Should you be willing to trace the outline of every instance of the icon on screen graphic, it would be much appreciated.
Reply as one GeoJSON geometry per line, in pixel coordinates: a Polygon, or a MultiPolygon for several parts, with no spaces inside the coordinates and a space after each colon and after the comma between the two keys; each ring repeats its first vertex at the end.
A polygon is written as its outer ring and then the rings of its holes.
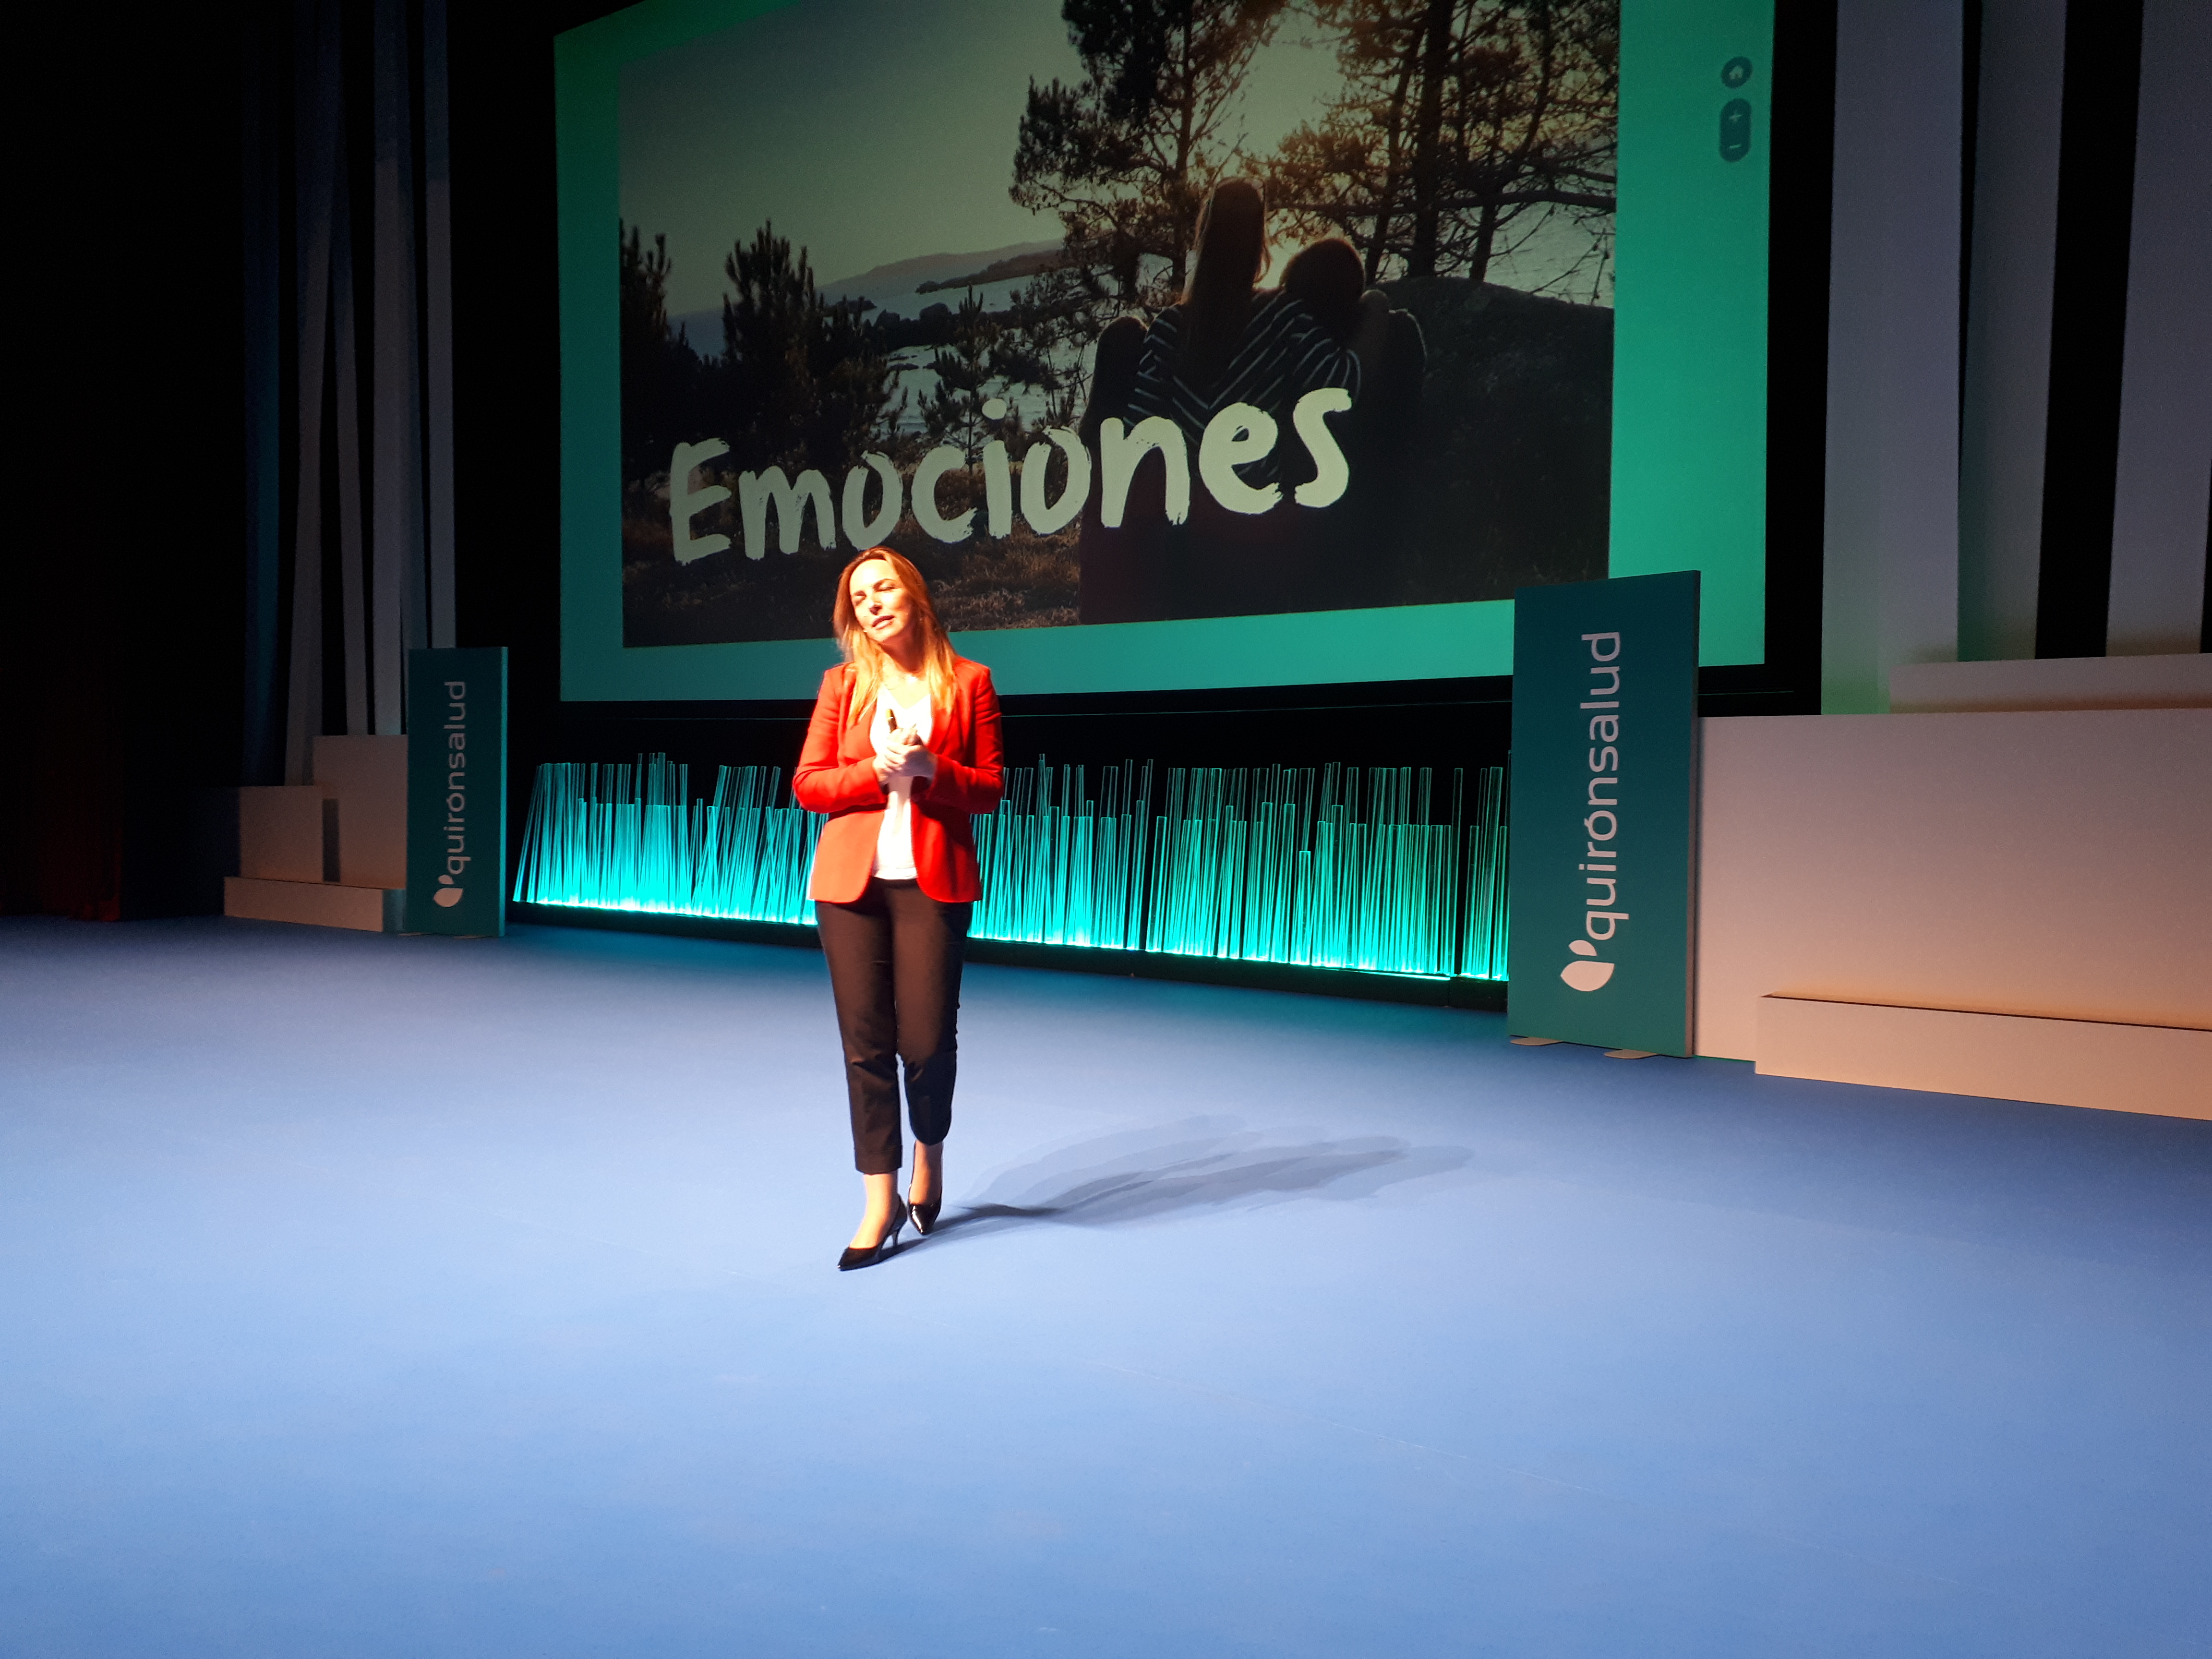
{"type": "Polygon", "coordinates": [[[1724,86],[1731,89],[1741,88],[1750,79],[1753,72],[1753,64],[1748,58],[1739,56],[1728,61],[1722,69],[1721,78],[1724,86]]]}
{"type": "Polygon", "coordinates": [[[1729,162],[1739,161],[1749,154],[1752,143],[1752,107],[1747,100],[1738,97],[1724,105],[1720,113],[1719,151],[1723,161],[1729,162]]]}
{"type": "Polygon", "coordinates": [[[1560,978],[1572,988],[1584,992],[1594,992],[1607,984],[1612,976],[1616,964],[1609,962],[1589,959],[1595,957],[1595,947],[1586,940],[1578,939],[1570,941],[1569,950],[1583,960],[1572,961],[1561,970],[1560,978]]]}
{"type": "Polygon", "coordinates": [[[460,902],[463,897],[464,889],[453,884],[454,879],[449,875],[441,875],[438,879],[441,884],[434,896],[434,901],[441,908],[450,908],[460,902]]]}

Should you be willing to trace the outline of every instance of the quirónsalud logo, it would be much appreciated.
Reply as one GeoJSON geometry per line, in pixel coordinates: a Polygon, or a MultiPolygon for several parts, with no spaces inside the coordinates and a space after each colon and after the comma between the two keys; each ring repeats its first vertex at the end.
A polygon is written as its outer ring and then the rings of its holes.
{"type": "Polygon", "coordinates": [[[1579,959],[1571,962],[1561,969],[1560,976],[1571,988],[1582,992],[1595,991],[1607,984],[1614,972],[1615,963],[1597,959],[1595,945],[1583,939],[1571,940],[1568,947],[1579,959]]]}
{"type": "Polygon", "coordinates": [[[1622,644],[1618,631],[1582,635],[1589,647],[1591,684],[1580,708],[1589,718],[1587,815],[1582,822],[1587,838],[1580,869],[1586,889],[1599,890],[1585,898],[1585,937],[1571,940],[1567,947],[1575,958],[1560,970],[1560,977],[1571,988],[1585,993],[1598,991],[1612,980],[1617,963],[1599,958],[1598,945],[1612,939],[1630,915],[1616,908],[1620,883],[1618,839],[1620,831],[1621,750],[1622,644]]]}

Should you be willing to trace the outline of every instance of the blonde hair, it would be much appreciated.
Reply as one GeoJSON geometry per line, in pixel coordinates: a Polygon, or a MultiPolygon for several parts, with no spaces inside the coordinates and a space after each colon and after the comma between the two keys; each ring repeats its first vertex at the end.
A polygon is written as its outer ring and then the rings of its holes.
{"type": "Polygon", "coordinates": [[[854,708],[864,707],[873,700],[884,681],[886,654],[858,622],[851,598],[852,578],[861,564],[878,561],[889,567],[910,600],[910,626],[921,629],[923,643],[923,675],[933,705],[941,710],[950,708],[956,684],[956,665],[958,659],[936,614],[926,580],[912,562],[889,547],[876,547],[853,558],[841,574],[833,606],[833,629],[839,647],[854,674],[854,708]]]}

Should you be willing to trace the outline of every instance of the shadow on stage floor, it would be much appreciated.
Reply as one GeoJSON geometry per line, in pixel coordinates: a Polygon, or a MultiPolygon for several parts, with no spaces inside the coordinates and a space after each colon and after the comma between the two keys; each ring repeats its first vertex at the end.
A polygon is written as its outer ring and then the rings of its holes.
{"type": "Polygon", "coordinates": [[[1042,1223],[1097,1227],[1158,1218],[1188,1211],[1258,1206],[1308,1194],[1345,1199],[1371,1194],[1393,1183],[1462,1168],[1471,1156],[1465,1148],[1415,1146],[1387,1136],[1285,1145],[1242,1127],[1237,1120],[1198,1119],[1087,1140],[1000,1173],[978,1197],[947,1213],[932,1239],[958,1231],[973,1234],[1042,1223]]]}

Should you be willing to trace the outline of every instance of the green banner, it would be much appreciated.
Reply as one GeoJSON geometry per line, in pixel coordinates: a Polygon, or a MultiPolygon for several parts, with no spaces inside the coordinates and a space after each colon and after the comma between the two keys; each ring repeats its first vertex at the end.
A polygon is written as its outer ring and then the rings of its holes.
{"type": "Polygon", "coordinates": [[[506,818],[507,648],[413,649],[408,661],[409,762],[407,931],[459,936],[504,934],[506,818]]]}
{"type": "Polygon", "coordinates": [[[1509,1024],[1514,1034],[1678,1055],[1690,1053],[1699,574],[1682,572],[1519,590],[1516,596],[1510,839],[1509,1024]]]}

